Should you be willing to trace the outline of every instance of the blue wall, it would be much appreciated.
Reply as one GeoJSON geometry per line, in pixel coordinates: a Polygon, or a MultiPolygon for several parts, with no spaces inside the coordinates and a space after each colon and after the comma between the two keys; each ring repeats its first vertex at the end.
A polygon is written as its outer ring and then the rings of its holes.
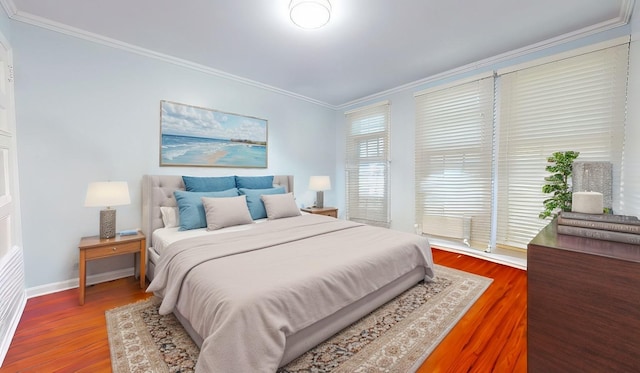
{"type": "MultiPolygon", "coordinates": [[[[132,205],[117,207],[117,230],[141,226],[141,203],[140,182],[143,174],[179,174],[202,175],[245,174],[295,174],[298,203],[313,202],[313,192],[307,192],[308,176],[316,174],[334,175],[335,170],[335,111],[295,97],[122,50],[14,21],[12,25],[16,82],[17,137],[27,288],[77,279],[78,245],[80,237],[98,234],[99,208],[83,208],[87,184],[92,181],[120,180],[129,182],[132,205]],[[159,167],[160,99],[268,119],[268,169],[247,169],[159,167]]],[[[123,257],[89,263],[88,273],[92,274],[132,267],[131,259],[123,257]]],[[[329,191],[326,203],[332,203],[333,195],[329,191]]]]}
{"type": "MultiPolygon", "coordinates": [[[[336,110],[276,91],[200,71],[8,19],[3,12],[0,16],[0,32],[12,43],[16,78],[15,89],[23,239],[26,264],[26,279],[28,288],[46,287],[52,284],[69,284],[77,279],[77,247],[80,237],[98,233],[99,209],[83,207],[87,184],[92,181],[123,180],[129,183],[133,204],[118,207],[118,229],[140,227],[140,180],[144,173],[161,174],[220,175],[229,174],[292,174],[296,176],[296,193],[299,203],[312,203],[315,194],[307,190],[308,176],[313,175],[332,175],[333,189],[325,194],[326,204],[344,208],[344,111],[386,99],[391,101],[391,206],[392,228],[412,232],[414,221],[414,92],[486,70],[507,66],[634,32],[638,34],[640,16],[636,15],[629,25],[554,47],[441,79],[425,79],[423,83],[365,98],[336,110]],[[159,100],[169,100],[224,111],[263,118],[269,121],[269,166],[268,170],[167,167],[159,167],[159,100]]],[[[640,136],[640,110],[629,104],[626,149],[629,153],[624,200],[629,214],[640,215],[640,136]]],[[[629,81],[629,102],[637,102],[640,95],[640,48],[634,40],[631,49],[632,68],[629,81]]],[[[132,267],[129,257],[90,263],[89,275],[132,267]]]]}

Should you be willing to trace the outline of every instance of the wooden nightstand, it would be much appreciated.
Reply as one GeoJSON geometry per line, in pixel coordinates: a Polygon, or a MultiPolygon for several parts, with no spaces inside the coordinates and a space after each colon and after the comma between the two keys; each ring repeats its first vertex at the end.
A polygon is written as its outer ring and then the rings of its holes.
{"type": "Polygon", "coordinates": [[[312,214],[316,214],[334,217],[335,218],[337,218],[338,214],[338,209],[334,207],[325,207],[321,208],[313,207],[308,207],[306,208],[302,208],[301,211],[307,212],[312,214]]]}
{"type": "Polygon", "coordinates": [[[105,258],[125,254],[140,253],[139,264],[139,269],[140,287],[144,289],[146,284],[145,276],[146,274],[146,240],[145,235],[139,232],[133,235],[122,236],[118,235],[115,237],[107,239],[102,239],[98,236],[83,237],[80,241],[79,246],[79,302],[82,306],[85,300],[86,280],[86,262],[90,260],[105,258]]]}

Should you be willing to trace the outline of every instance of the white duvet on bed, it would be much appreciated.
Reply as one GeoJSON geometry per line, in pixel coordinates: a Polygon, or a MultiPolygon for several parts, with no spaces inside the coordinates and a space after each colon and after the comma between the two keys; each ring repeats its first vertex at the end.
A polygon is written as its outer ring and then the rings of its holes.
{"type": "MultiPolygon", "coordinates": [[[[179,231],[179,227],[161,228],[155,230],[152,234],[153,247],[157,254],[161,256],[170,244],[179,240],[189,238],[210,235],[214,235],[247,230],[251,228],[252,224],[245,225],[241,225],[210,231],[205,228],[195,229],[183,231],[179,231]]],[[[253,224],[263,223],[268,221],[266,218],[264,219],[253,220],[253,224]]],[[[310,214],[305,212],[301,212],[302,215],[310,214]]]]}
{"type": "Polygon", "coordinates": [[[274,372],[281,362],[287,337],[328,316],[418,267],[424,267],[426,281],[434,277],[431,251],[426,239],[416,235],[315,215],[303,216],[270,221],[265,224],[252,224],[251,228],[211,238],[200,236],[178,241],[168,246],[157,266],[155,278],[148,289],[164,299],[159,310],[162,314],[171,313],[176,308],[188,319],[195,330],[204,340],[196,369],[197,372],[274,372]]]}
{"type": "Polygon", "coordinates": [[[178,227],[162,228],[155,230],[152,235],[153,249],[161,256],[163,255],[167,248],[173,243],[180,240],[197,237],[217,235],[251,229],[251,224],[241,225],[212,231],[208,231],[206,228],[194,229],[180,232],[178,227]]]}

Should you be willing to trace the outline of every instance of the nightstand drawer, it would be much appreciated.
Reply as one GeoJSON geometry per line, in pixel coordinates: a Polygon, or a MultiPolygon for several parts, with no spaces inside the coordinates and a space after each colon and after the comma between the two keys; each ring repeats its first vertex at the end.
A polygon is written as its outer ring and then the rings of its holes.
{"type": "Polygon", "coordinates": [[[129,243],[115,243],[111,245],[100,247],[86,249],[86,260],[92,259],[101,258],[128,253],[136,253],[140,252],[140,242],[131,242],[129,243]]]}
{"type": "Polygon", "coordinates": [[[308,207],[306,208],[302,208],[301,211],[307,212],[312,214],[328,216],[336,218],[338,217],[338,209],[334,207],[325,207],[321,208],[315,207],[308,207]]]}
{"type": "Polygon", "coordinates": [[[314,212],[314,214],[321,215],[323,215],[332,217],[337,218],[337,210],[331,210],[333,211],[328,211],[314,212]]]}
{"type": "Polygon", "coordinates": [[[140,285],[143,290],[146,286],[145,273],[146,275],[146,240],[144,234],[138,232],[134,235],[118,236],[112,238],[104,239],[97,236],[82,237],[79,244],[79,304],[83,305],[85,300],[86,284],[86,262],[90,260],[105,258],[116,256],[123,254],[138,253],[138,256],[133,256],[138,260],[140,285]]]}

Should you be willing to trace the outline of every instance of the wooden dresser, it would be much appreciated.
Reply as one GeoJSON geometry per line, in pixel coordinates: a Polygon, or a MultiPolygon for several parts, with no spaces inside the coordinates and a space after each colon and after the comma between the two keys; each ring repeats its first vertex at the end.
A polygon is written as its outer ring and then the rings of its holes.
{"type": "Polygon", "coordinates": [[[640,246],[557,234],[555,220],[541,231],[528,245],[528,372],[640,372],[640,246]]]}

